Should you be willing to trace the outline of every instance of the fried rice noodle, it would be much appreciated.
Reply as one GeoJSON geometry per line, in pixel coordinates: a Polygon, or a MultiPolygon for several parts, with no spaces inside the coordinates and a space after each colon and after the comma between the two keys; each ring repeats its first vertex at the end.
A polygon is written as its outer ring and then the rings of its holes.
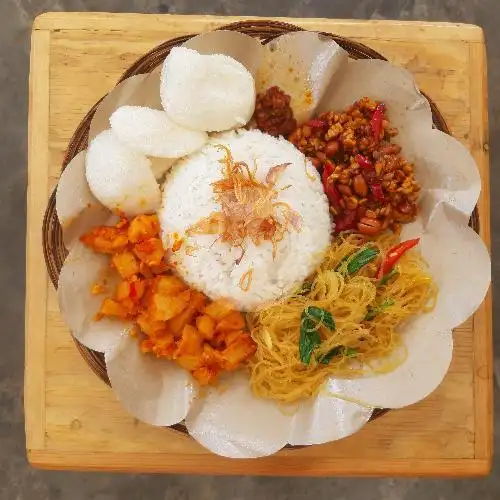
{"type": "Polygon", "coordinates": [[[377,265],[375,261],[367,265],[354,275],[348,277],[339,263],[366,246],[377,247],[382,255],[399,241],[393,233],[384,233],[369,242],[361,235],[345,233],[338,237],[326,253],[325,258],[310,284],[310,290],[305,293],[300,290],[289,298],[274,303],[248,316],[253,338],[259,346],[251,367],[251,386],[255,395],[285,403],[291,403],[318,394],[328,377],[359,377],[368,369],[380,374],[392,371],[403,362],[406,356],[401,340],[400,329],[404,320],[414,315],[431,310],[434,306],[438,290],[428,272],[426,264],[418,252],[413,250],[404,255],[397,263],[397,274],[382,287],[374,276],[377,265]],[[321,343],[316,349],[309,364],[305,364],[300,360],[299,347],[302,314],[306,308],[312,306],[323,309],[331,314],[336,324],[335,331],[330,331],[320,323],[321,343]],[[365,320],[369,310],[384,303],[391,304],[370,320],[365,320]],[[322,364],[320,359],[335,348],[339,351],[327,364],[322,364]]]}

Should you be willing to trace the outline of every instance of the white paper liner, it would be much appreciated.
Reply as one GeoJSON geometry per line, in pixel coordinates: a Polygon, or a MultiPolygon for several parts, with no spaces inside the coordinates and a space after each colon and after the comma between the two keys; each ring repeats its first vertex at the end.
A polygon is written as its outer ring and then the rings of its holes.
{"type": "MultiPolygon", "coordinates": [[[[398,128],[400,133],[396,142],[403,144],[401,138],[405,133],[405,128],[412,124],[427,129],[432,128],[432,116],[429,103],[417,89],[413,75],[404,69],[393,65],[386,61],[374,60],[349,60],[348,64],[343,66],[341,71],[332,81],[326,90],[317,108],[318,112],[333,110],[342,111],[359,99],[366,96],[386,103],[391,126],[398,128]]],[[[424,150],[425,145],[418,146],[424,150]]]]}
{"type": "Polygon", "coordinates": [[[345,438],[361,429],[369,420],[373,412],[373,408],[363,406],[347,400],[335,397],[322,390],[320,394],[312,400],[300,404],[298,411],[293,415],[288,442],[292,445],[307,445],[320,444],[345,438]]]}
{"type": "Polygon", "coordinates": [[[76,155],[61,174],[56,191],[56,212],[63,231],[63,240],[66,248],[71,249],[78,240],[78,237],[89,230],[96,225],[104,223],[109,217],[109,211],[92,195],[85,177],[85,165],[86,149],[76,155]]]}
{"type": "Polygon", "coordinates": [[[452,137],[438,130],[409,125],[406,135],[400,133],[396,140],[403,145],[403,153],[408,160],[414,162],[416,175],[419,180],[422,190],[422,196],[419,203],[420,207],[420,214],[424,222],[428,221],[434,209],[442,203],[457,210],[461,214],[460,225],[466,226],[479,197],[481,186],[481,179],[475,163],[472,157],[462,144],[452,137]]]}
{"type": "Polygon", "coordinates": [[[99,105],[92,119],[89,132],[89,143],[98,135],[102,132],[110,128],[110,123],[109,119],[115,110],[124,105],[149,107],[153,109],[162,110],[159,92],[160,80],[160,75],[158,70],[151,73],[132,76],[120,83],[106,95],[99,105]]]}
{"type": "Polygon", "coordinates": [[[105,353],[107,371],[113,390],[120,401],[129,412],[141,420],[152,425],[161,426],[169,426],[177,423],[184,419],[196,394],[196,390],[191,374],[175,363],[149,355],[145,355],[140,351],[138,340],[132,337],[126,332],[118,341],[114,348],[105,353]]]}
{"type": "Polygon", "coordinates": [[[194,404],[186,419],[186,425],[189,432],[199,443],[213,452],[223,456],[234,458],[252,458],[270,455],[281,449],[287,442],[291,417],[282,412],[277,405],[269,401],[254,398],[249,387],[247,374],[235,373],[230,375],[220,382],[220,387],[210,388],[207,393],[194,404]]]}
{"type": "Polygon", "coordinates": [[[491,264],[488,250],[479,236],[469,227],[460,225],[456,218],[461,219],[461,213],[441,203],[434,209],[431,220],[424,226],[424,220],[418,218],[416,222],[403,226],[401,238],[406,239],[421,237],[418,249],[428,264],[430,273],[439,289],[436,306],[432,312],[418,316],[406,328],[405,332],[411,328],[418,330],[420,328],[427,329],[431,328],[438,331],[449,330],[459,325],[472,315],[483,301],[491,282],[491,264]]]}
{"type": "Polygon", "coordinates": [[[258,70],[261,65],[264,56],[265,50],[261,43],[256,39],[245,34],[233,31],[219,30],[200,34],[190,39],[182,45],[185,47],[192,49],[204,55],[223,54],[233,58],[245,66],[252,75],[256,77],[258,70]]]}
{"type": "MultiPolygon", "coordinates": [[[[293,33],[278,38],[263,49],[245,35],[217,32],[196,37],[185,44],[203,53],[221,53],[236,57],[253,75],[257,74],[257,90],[262,91],[274,84],[279,85],[294,98],[293,108],[299,121],[318,112],[332,109],[340,111],[364,95],[386,102],[391,123],[400,130],[396,140],[403,148],[403,155],[415,163],[416,176],[423,188],[420,216],[414,223],[404,226],[402,239],[421,236],[420,249],[440,290],[436,308],[432,313],[419,316],[402,329],[402,336],[408,351],[408,359],[394,373],[352,380],[330,379],[328,389],[348,399],[330,399],[323,391],[317,399],[303,404],[294,416],[277,413],[277,406],[254,398],[243,375],[227,376],[225,392],[210,390],[208,396],[197,399],[187,418],[188,429],[200,443],[216,453],[232,457],[262,456],[278,450],[288,441],[293,444],[312,444],[338,439],[358,430],[369,419],[372,409],[351,402],[357,400],[370,406],[399,408],[424,398],[441,382],[451,360],[452,340],[450,330],[465,320],[481,304],[488,287],[491,273],[489,255],[484,243],[467,225],[467,220],[477,201],[480,189],[479,175],[470,154],[454,139],[432,128],[432,116],[428,102],[418,91],[411,73],[382,61],[348,61],[345,52],[332,42],[312,33],[293,33]],[[308,88],[312,93],[312,100],[299,100],[308,88]]],[[[69,325],[84,344],[108,352],[106,358],[114,389],[128,410],[141,419],[159,425],[177,422],[188,411],[194,388],[189,384],[182,390],[176,374],[172,385],[160,383],[156,374],[173,368],[171,363],[141,355],[136,340],[121,337],[121,332],[105,329],[102,336],[87,322],[95,306],[86,294],[93,279],[79,274],[98,274],[103,259],[90,251],[78,247],[61,272],[60,307],[69,325]],[[141,393],[149,382],[155,387],[143,397],[141,393]],[[80,295],[83,299],[78,307],[73,304],[80,295]]],[[[91,137],[109,127],[109,116],[120,105],[148,105],[159,110],[159,70],[147,77],[132,77],[105,99],[97,111],[91,129],[91,137]]],[[[179,377],[191,382],[190,376],[179,368],[179,377]]],[[[167,168],[160,161],[159,176],[167,168]]]]}
{"type": "MultiPolygon", "coordinates": [[[[423,399],[436,389],[446,374],[452,359],[453,343],[452,331],[446,331],[442,332],[422,329],[404,333],[403,338],[407,354],[405,362],[393,371],[387,374],[366,376],[362,378],[346,379],[331,379],[328,384],[328,389],[332,394],[336,394],[367,405],[385,408],[401,408],[415,403],[423,399]]],[[[391,357],[396,357],[401,352],[394,352],[391,357]]]]}
{"type": "Polygon", "coordinates": [[[235,458],[252,458],[266,456],[276,452],[288,443],[294,445],[311,445],[341,439],[359,430],[370,419],[373,409],[322,393],[313,400],[299,405],[281,408],[272,401],[254,397],[248,384],[248,375],[244,373],[228,374],[222,379],[218,387],[208,389],[194,404],[186,419],[186,425],[190,434],[207,449],[220,455],[235,458]]]}
{"type": "Polygon", "coordinates": [[[266,45],[265,56],[257,77],[257,91],[262,92],[273,86],[278,86],[286,93],[291,96],[291,105],[296,119],[300,123],[312,115],[316,107],[323,97],[325,91],[332,81],[336,73],[342,73],[347,63],[347,53],[333,41],[316,33],[305,31],[285,34],[277,38],[266,45]]]}
{"type": "Polygon", "coordinates": [[[59,307],[65,321],[72,333],[82,344],[91,349],[102,352],[113,347],[125,328],[130,327],[130,323],[115,320],[105,319],[96,322],[94,318],[107,294],[92,295],[92,286],[97,283],[101,284],[105,278],[107,282],[107,288],[111,294],[119,280],[117,273],[109,271],[110,256],[96,253],[78,241],[74,245],[67,258],[60,273],[58,285],[58,293],[59,307]]]}

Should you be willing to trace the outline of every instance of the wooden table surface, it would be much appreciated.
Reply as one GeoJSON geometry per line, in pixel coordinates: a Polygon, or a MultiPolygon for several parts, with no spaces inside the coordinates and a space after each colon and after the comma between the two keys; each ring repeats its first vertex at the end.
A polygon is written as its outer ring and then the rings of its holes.
{"type": "MultiPolygon", "coordinates": [[[[450,371],[437,391],[419,404],[389,413],[350,437],[334,443],[281,452],[271,457],[254,460],[231,460],[211,455],[193,440],[170,429],[157,428],[143,424],[124,411],[109,388],[96,377],[81,358],[58,311],[56,294],[46,275],[42,252],[42,220],[48,197],[57,182],[65,149],[75,128],[91,106],[114,86],[121,74],[141,55],[168,38],[204,31],[242,18],[195,16],[77,13],[50,13],[37,18],[34,25],[31,56],[27,264],[25,409],[27,456],[36,467],[63,469],[90,469],[110,471],[290,475],[433,475],[452,476],[485,474],[490,470],[492,453],[492,372],[491,299],[489,295],[475,316],[454,331],[455,349],[450,371]]],[[[373,21],[353,21],[318,19],[283,19],[312,30],[329,31],[361,41],[413,72],[420,87],[437,102],[454,135],[472,151],[482,175],[483,189],[479,203],[481,235],[489,246],[490,236],[486,62],[482,29],[470,25],[373,21]]]]}

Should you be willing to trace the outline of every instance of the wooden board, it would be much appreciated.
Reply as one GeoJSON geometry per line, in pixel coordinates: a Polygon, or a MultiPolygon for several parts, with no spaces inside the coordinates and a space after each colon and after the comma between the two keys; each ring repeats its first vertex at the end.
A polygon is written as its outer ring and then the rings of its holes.
{"type": "MultiPolygon", "coordinates": [[[[140,56],[164,40],[184,34],[205,31],[242,18],[194,16],[53,13],[38,17],[34,25],[31,57],[27,260],[25,404],[27,453],[32,465],[48,468],[193,473],[295,475],[482,475],[490,471],[492,452],[492,370],[491,299],[489,295],[475,316],[454,331],[455,347],[451,370],[437,391],[419,404],[393,412],[370,424],[355,435],[335,443],[281,452],[272,457],[255,460],[229,460],[210,454],[190,438],[169,429],[156,428],[137,421],[122,409],[110,389],[91,372],[77,351],[59,314],[55,292],[47,277],[42,254],[41,227],[47,199],[58,178],[63,155],[71,135],[89,108],[112,88],[124,70],[140,56]]],[[[284,19],[309,29],[333,32],[359,40],[412,71],[422,89],[436,101],[454,133],[473,153],[481,172],[483,188],[479,204],[481,235],[489,245],[490,237],[486,63],[482,29],[469,25],[372,21],[348,21],[317,19],[284,19]]]]}

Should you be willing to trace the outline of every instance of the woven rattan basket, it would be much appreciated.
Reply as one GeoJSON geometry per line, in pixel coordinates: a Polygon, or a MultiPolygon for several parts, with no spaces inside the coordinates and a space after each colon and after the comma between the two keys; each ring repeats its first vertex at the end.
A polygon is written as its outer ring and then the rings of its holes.
{"type": "MultiPolygon", "coordinates": [[[[67,251],[63,243],[61,228],[57,218],[55,207],[55,190],[50,197],[43,224],[43,247],[46,266],[53,285],[57,288],[59,274],[63,263],[67,255],[67,251]]],[[[302,31],[300,27],[285,23],[259,20],[239,22],[223,26],[219,29],[238,31],[259,39],[264,45],[278,36],[289,32],[302,31]]],[[[150,72],[162,64],[165,58],[173,47],[183,43],[196,34],[191,34],[169,40],[155,48],[135,62],[121,77],[120,82],[131,76],[150,72]]],[[[90,110],[79,125],[70,141],[63,163],[62,170],[81,151],[87,148],[89,127],[99,101],[90,110]]],[[[324,32],[323,35],[336,41],[354,59],[385,59],[382,55],[362,44],[334,34],[324,32]]],[[[83,357],[90,367],[108,386],[109,382],[103,355],[87,348],[75,340],[78,349],[83,357]]],[[[443,117],[437,107],[430,98],[426,96],[432,108],[434,126],[439,129],[449,134],[449,129],[443,117]]],[[[478,233],[479,227],[478,210],[474,210],[470,222],[471,227],[478,233]]],[[[372,419],[379,417],[389,410],[378,409],[373,414],[372,419]]],[[[183,424],[179,424],[172,427],[183,432],[187,432],[183,424]]]]}

